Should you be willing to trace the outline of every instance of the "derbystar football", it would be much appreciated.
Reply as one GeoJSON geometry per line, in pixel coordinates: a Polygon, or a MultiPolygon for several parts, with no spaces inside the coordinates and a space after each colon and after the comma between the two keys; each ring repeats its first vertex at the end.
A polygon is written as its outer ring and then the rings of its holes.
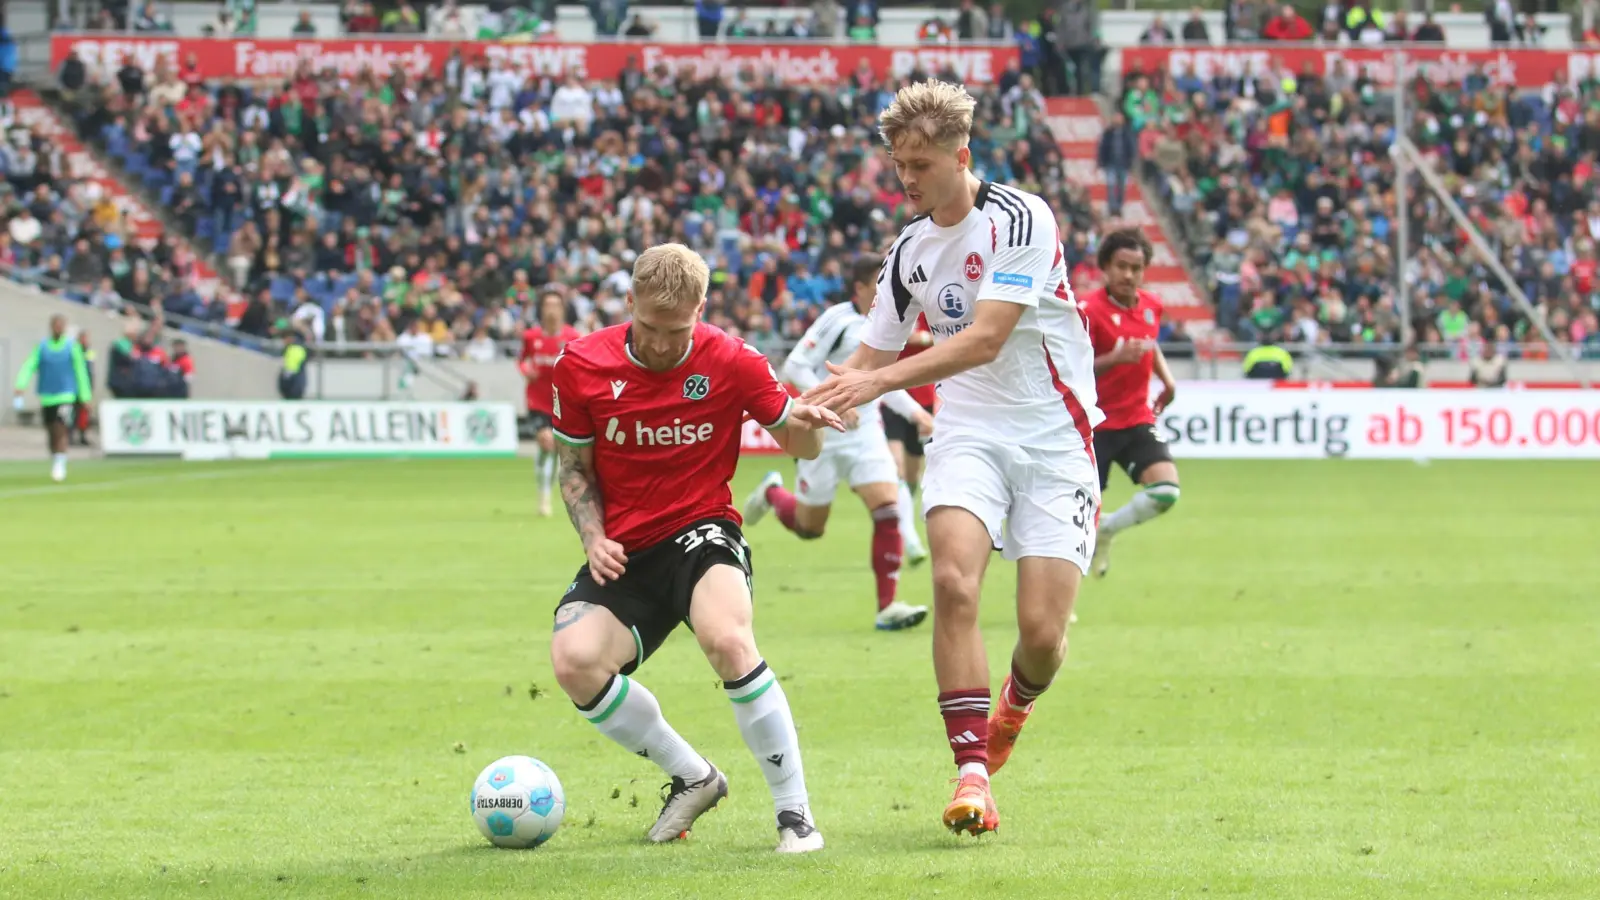
{"type": "Polygon", "coordinates": [[[536,847],[554,835],[562,822],[565,809],[564,791],[555,773],[544,762],[525,756],[509,756],[493,762],[478,776],[471,795],[472,814],[479,831],[494,845],[502,848],[521,849],[536,847]]]}

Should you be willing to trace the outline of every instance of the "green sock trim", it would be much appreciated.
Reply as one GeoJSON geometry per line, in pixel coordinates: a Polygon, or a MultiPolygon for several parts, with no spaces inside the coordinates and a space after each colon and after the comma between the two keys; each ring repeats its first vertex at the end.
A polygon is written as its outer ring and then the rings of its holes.
{"type": "Polygon", "coordinates": [[[644,650],[640,633],[636,627],[631,627],[630,631],[633,637],[636,649],[635,669],[639,668],[644,663],[644,650]]]}
{"type": "Polygon", "coordinates": [[[773,686],[776,682],[776,678],[770,675],[761,686],[747,694],[737,697],[729,697],[735,703],[748,703],[752,702],[763,694],[773,686]]]}
{"type": "Polygon", "coordinates": [[[621,688],[612,702],[597,716],[590,719],[591,723],[597,725],[603,722],[612,715],[621,704],[629,692],[630,680],[625,676],[617,676],[621,683],[621,688]]]}
{"type": "Polygon", "coordinates": [[[1176,483],[1166,482],[1153,482],[1144,486],[1143,493],[1156,503],[1164,511],[1172,507],[1177,502],[1179,494],[1179,487],[1176,483]]]}

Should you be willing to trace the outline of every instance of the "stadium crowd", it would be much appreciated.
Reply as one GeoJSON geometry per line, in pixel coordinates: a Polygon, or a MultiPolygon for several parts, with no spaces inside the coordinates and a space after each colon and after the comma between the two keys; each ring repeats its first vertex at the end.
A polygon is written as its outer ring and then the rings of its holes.
{"type": "MultiPolygon", "coordinates": [[[[873,127],[895,88],[864,69],[830,90],[789,89],[740,72],[725,80],[700,81],[632,68],[613,83],[519,78],[490,62],[456,58],[442,79],[301,71],[279,84],[207,84],[183,71],[123,71],[114,85],[85,80],[72,96],[81,133],[98,141],[176,219],[201,254],[215,253],[223,283],[214,303],[189,295],[165,300],[170,311],[229,320],[244,332],[265,337],[295,328],[314,344],[406,340],[440,354],[487,355],[493,342],[513,340],[532,321],[540,292],[555,289],[568,299],[570,320],[587,330],[620,318],[634,255],[651,244],[678,239],[703,253],[715,272],[707,316],[755,344],[796,338],[842,287],[842,276],[857,254],[880,254],[911,213],[873,127]]],[[[1087,259],[1095,222],[1085,190],[1066,180],[1031,77],[1013,68],[995,90],[979,91],[974,163],[984,177],[1025,185],[1050,197],[1070,249],[1087,259]]],[[[129,253],[123,243],[69,228],[40,245],[41,257],[92,274],[129,253]]],[[[190,260],[166,241],[174,265],[190,260]]],[[[141,280],[140,297],[157,292],[141,280]]]]}
{"type": "MultiPolygon", "coordinates": [[[[1118,107],[1136,134],[1144,170],[1175,212],[1181,236],[1216,301],[1218,326],[1245,340],[1274,334],[1304,342],[1387,342],[1401,339],[1394,246],[1396,173],[1389,151],[1394,126],[1390,99],[1363,72],[1340,66],[1325,78],[1312,71],[1289,72],[1280,65],[1251,82],[1224,76],[1205,83],[1189,73],[1131,73],[1118,107]]],[[[1600,356],[1600,285],[1595,277],[1600,220],[1596,157],[1600,150],[1600,84],[1525,93],[1493,85],[1479,72],[1454,85],[1414,82],[1410,136],[1480,230],[1558,340],[1581,344],[1586,355],[1600,356]]],[[[1478,258],[1438,197],[1414,174],[1407,189],[1410,261],[1407,272],[1415,338],[1426,343],[1456,343],[1465,359],[1477,356],[1485,339],[1509,354],[1547,355],[1539,330],[1478,258]]]]}

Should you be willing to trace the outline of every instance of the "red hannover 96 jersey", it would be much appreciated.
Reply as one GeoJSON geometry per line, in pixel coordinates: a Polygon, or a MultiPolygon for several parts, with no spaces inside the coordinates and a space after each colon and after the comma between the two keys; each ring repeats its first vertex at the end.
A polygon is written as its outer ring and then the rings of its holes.
{"type": "MultiPolygon", "coordinates": [[[[933,407],[936,397],[937,386],[933,384],[929,384],[906,389],[907,393],[919,404],[930,411],[933,407]]],[[[898,359],[904,359],[927,350],[932,345],[920,346],[908,342],[906,347],[902,350],[898,359]]],[[[914,334],[923,335],[931,334],[931,330],[924,315],[919,314],[915,326],[914,334]]]]}
{"type": "MultiPolygon", "coordinates": [[[[1154,340],[1158,337],[1163,309],[1161,302],[1154,294],[1142,290],[1137,292],[1137,303],[1133,308],[1124,307],[1109,296],[1103,287],[1078,298],[1089,322],[1089,331],[1094,353],[1097,357],[1113,351],[1119,339],[1154,340]]],[[[1099,404],[1107,419],[1098,427],[1103,430],[1116,430],[1154,423],[1155,417],[1150,402],[1150,386],[1154,365],[1154,351],[1145,354],[1136,362],[1113,366],[1096,376],[1099,404]]]]}
{"type": "Polygon", "coordinates": [[[697,324],[688,355],[679,365],[665,372],[653,372],[634,358],[628,343],[629,324],[607,327],[569,343],[554,368],[553,417],[555,435],[569,445],[593,445],[595,473],[603,503],[606,535],[631,553],[664,540],[697,520],[719,517],[742,523],[729,486],[738,462],[743,418],[747,414],[763,427],[776,427],[786,421],[792,401],[763,354],[713,325],[697,324]]]}
{"type": "Polygon", "coordinates": [[[555,335],[546,335],[540,327],[531,327],[524,332],[518,363],[525,375],[531,376],[527,382],[526,397],[527,406],[530,411],[550,416],[553,385],[551,374],[555,363],[566,344],[582,336],[573,326],[565,325],[555,335]]]}

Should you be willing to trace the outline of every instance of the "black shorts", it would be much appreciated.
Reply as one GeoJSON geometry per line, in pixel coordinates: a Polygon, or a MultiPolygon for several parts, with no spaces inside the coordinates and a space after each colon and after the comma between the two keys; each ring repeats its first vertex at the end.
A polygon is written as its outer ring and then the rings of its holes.
{"type": "Polygon", "coordinates": [[[530,411],[528,415],[528,427],[529,433],[536,434],[542,430],[553,428],[553,421],[549,414],[537,411],[530,411]]]}
{"type": "Polygon", "coordinates": [[[747,581],[752,577],[751,552],[739,526],[726,519],[707,519],[690,524],[671,537],[629,555],[623,577],[601,586],[592,579],[588,565],[581,567],[556,609],[569,603],[586,602],[607,609],[634,634],[636,658],[621,669],[621,674],[633,674],[662,644],[680,623],[688,625],[693,589],[710,567],[724,563],[744,571],[747,581]]]}
{"type": "Polygon", "coordinates": [[[41,416],[44,426],[48,428],[52,424],[58,423],[65,427],[71,428],[75,417],[76,403],[42,405],[41,409],[41,416]]]}
{"type": "Polygon", "coordinates": [[[924,456],[924,445],[916,425],[887,406],[883,406],[881,411],[887,440],[901,442],[907,455],[919,458],[924,456]]]}
{"type": "Polygon", "coordinates": [[[1102,491],[1107,487],[1113,463],[1122,467],[1132,481],[1139,484],[1141,474],[1150,466],[1157,463],[1174,461],[1167,444],[1160,439],[1153,423],[1124,429],[1094,431],[1094,448],[1102,491]]]}

